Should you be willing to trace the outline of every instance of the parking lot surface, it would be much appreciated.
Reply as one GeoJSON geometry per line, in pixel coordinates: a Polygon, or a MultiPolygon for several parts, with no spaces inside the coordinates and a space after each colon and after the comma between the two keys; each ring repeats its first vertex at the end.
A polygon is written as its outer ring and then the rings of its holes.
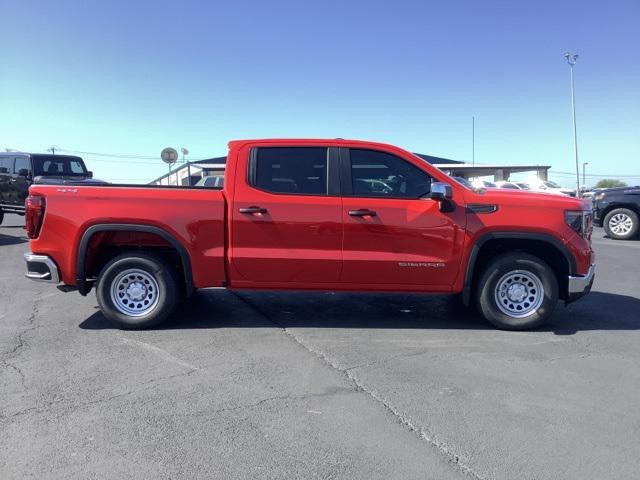
{"type": "Polygon", "coordinates": [[[25,279],[22,255],[29,248],[17,216],[7,216],[0,232],[0,479],[45,478],[279,478],[410,479],[414,478],[545,479],[627,479],[640,477],[640,241],[615,242],[604,237],[599,228],[593,235],[598,264],[594,290],[589,296],[567,307],[559,304],[550,324],[534,332],[500,332],[444,296],[200,291],[166,326],[149,332],[114,330],[98,311],[94,294],[84,297],[25,279]]]}

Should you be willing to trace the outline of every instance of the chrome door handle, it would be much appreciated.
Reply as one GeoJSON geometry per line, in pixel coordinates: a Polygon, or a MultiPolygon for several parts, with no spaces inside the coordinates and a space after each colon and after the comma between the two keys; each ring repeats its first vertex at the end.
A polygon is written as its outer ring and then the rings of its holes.
{"type": "Polygon", "coordinates": [[[363,217],[367,216],[374,217],[377,215],[375,211],[368,209],[359,209],[357,210],[351,210],[347,213],[351,216],[359,217],[363,217]]]}
{"type": "Polygon", "coordinates": [[[245,214],[265,214],[267,213],[267,209],[257,206],[251,206],[249,207],[239,208],[239,212],[245,214]]]}

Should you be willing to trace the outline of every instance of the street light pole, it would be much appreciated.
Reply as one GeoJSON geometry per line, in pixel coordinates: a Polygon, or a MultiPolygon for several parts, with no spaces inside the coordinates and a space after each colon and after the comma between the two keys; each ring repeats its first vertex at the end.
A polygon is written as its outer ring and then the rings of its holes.
{"type": "Polygon", "coordinates": [[[564,57],[565,57],[570,68],[571,94],[572,106],[573,129],[575,162],[576,174],[576,196],[580,198],[580,182],[578,154],[577,134],[576,119],[575,101],[573,68],[578,58],[578,54],[565,53],[564,57]]]}
{"type": "Polygon", "coordinates": [[[586,166],[590,164],[588,162],[584,162],[583,165],[583,184],[586,188],[586,166]]]}
{"type": "Polygon", "coordinates": [[[472,166],[475,166],[475,116],[472,116],[472,166]]]}

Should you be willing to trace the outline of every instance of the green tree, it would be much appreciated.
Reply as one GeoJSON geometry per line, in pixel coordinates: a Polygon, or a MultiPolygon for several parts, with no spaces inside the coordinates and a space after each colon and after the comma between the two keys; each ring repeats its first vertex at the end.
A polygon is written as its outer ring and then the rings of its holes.
{"type": "Polygon", "coordinates": [[[600,179],[595,186],[595,188],[610,188],[621,187],[625,187],[628,185],[624,182],[616,179],[600,179]]]}

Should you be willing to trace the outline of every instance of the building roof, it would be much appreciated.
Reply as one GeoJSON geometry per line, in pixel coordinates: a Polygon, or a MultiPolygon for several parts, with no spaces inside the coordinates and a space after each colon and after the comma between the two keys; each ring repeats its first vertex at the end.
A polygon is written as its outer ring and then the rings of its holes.
{"type": "Polygon", "coordinates": [[[548,170],[552,167],[551,166],[545,165],[474,165],[462,163],[458,164],[444,164],[434,163],[434,166],[441,169],[450,171],[452,175],[475,176],[480,177],[494,175],[499,170],[509,174],[514,173],[535,171],[548,170]]]}
{"type": "Polygon", "coordinates": [[[464,164],[464,162],[450,159],[423,154],[413,152],[414,154],[431,164],[437,164],[441,165],[446,164],[464,164]]]}

